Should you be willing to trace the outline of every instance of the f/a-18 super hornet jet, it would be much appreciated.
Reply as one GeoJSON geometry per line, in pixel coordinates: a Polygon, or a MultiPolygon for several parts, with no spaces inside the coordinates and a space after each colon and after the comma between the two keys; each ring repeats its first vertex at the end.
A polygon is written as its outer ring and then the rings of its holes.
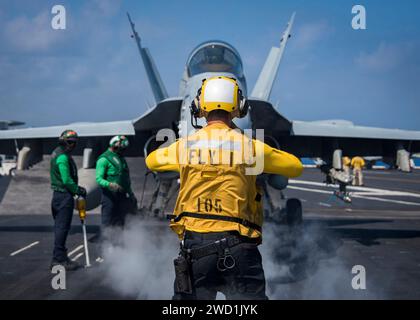
{"type": "MultiPolygon", "coordinates": [[[[11,154],[18,148],[18,169],[26,169],[41,159],[43,154],[50,154],[61,132],[69,128],[76,130],[81,138],[75,153],[83,156],[83,168],[79,171],[80,183],[88,189],[88,209],[99,205],[100,190],[95,181],[94,168],[96,158],[106,147],[110,137],[119,134],[129,136],[130,146],[126,156],[145,156],[160,145],[155,136],[161,128],[172,128],[177,136],[184,136],[200,125],[202,120],[193,119],[190,110],[190,105],[202,83],[203,79],[215,76],[224,76],[236,78],[244,95],[248,101],[250,108],[246,117],[235,120],[235,125],[241,129],[264,129],[264,142],[289,152],[299,157],[320,158],[327,164],[321,167],[329,182],[338,182],[343,195],[349,179],[342,174],[342,154],[350,156],[380,156],[391,164],[398,163],[400,170],[410,171],[410,153],[420,152],[420,131],[411,131],[358,126],[346,120],[304,121],[294,121],[283,116],[269,101],[273,86],[286,45],[290,37],[295,14],[293,14],[281,38],[278,46],[272,47],[253,89],[249,93],[240,55],[234,47],[224,41],[207,41],[194,48],[187,60],[180,84],[179,94],[176,98],[169,96],[150,53],[148,49],[144,47],[129,14],[127,14],[134,39],[140,53],[155,100],[155,106],[134,120],[94,123],[73,123],[69,125],[0,131],[0,153],[11,154]]],[[[172,183],[178,179],[175,175],[170,176],[159,175],[159,191],[154,193],[151,209],[156,215],[162,215],[169,196],[168,192],[172,183]]],[[[271,178],[264,181],[283,181],[283,183],[274,183],[279,189],[288,187],[286,179],[275,179],[271,178]]]]}

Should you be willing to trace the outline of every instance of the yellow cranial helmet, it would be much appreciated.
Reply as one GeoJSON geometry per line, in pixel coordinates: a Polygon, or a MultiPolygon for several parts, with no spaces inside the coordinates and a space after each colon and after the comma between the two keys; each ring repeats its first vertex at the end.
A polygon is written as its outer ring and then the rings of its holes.
{"type": "Polygon", "coordinates": [[[206,117],[209,112],[216,110],[223,110],[232,113],[232,117],[244,117],[247,111],[246,102],[243,96],[236,79],[222,76],[218,76],[204,79],[201,87],[198,91],[197,95],[191,106],[191,111],[195,117],[199,118],[202,117],[206,117]]]}

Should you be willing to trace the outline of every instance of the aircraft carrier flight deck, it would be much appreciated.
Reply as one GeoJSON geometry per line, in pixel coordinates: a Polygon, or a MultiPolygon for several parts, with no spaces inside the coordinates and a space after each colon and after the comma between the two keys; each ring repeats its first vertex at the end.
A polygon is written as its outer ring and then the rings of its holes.
{"type": "MultiPolygon", "coordinates": [[[[263,243],[261,249],[267,282],[267,294],[270,299],[420,299],[420,203],[420,170],[409,173],[384,170],[365,170],[365,185],[361,187],[348,187],[352,197],[351,205],[333,197],[333,187],[322,183],[323,178],[318,169],[306,168],[302,176],[292,181],[284,192],[284,198],[299,198],[303,205],[303,226],[298,230],[290,231],[287,226],[265,222],[263,243]],[[354,284],[355,278],[363,268],[365,283],[354,284]]],[[[48,161],[43,160],[28,171],[20,172],[14,177],[0,177],[0,299],[170,299],[173,278],[172,261],[178,250],[177,238],[168,227],[168,222],[139,216],[132,217],[126,231],[116,230],[117,244],[101,246],[97,239],[100,223],[99,209],[89,212],[87,220],[91,267],[67,273],[66,290],[54,290],[51,284],[54,275],[50,271],[49,266],[53,244],[53,221],[50,211],[50,196],[48,173],[48,161]]],[[[69,256],[84,265],[85,260],[80,222],[75,211],[72,228],[67,243],[69,256]]],[[[131,158],[128,163],[132,169],[134,190],[140,200],[145,170],[143,158],[131,158]]],[[[150,178],[146,184],[143,200],[144,207],[152,196],[155,182],[150,178]]],[[[280,205],[280,191],[273,200],[280,205]]]]}

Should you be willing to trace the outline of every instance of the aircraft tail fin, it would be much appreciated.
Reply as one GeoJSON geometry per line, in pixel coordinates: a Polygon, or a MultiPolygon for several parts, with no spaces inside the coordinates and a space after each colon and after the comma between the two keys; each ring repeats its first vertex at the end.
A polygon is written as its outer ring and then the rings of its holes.
{"type": "Polygon", "coordinates": [[[278,71],[279,65],[283,55],[284,50],[288,40],[291,36],[291,31],[295,16],[295,13],[293,13],[285,31],[284,32],[280,41],[280,47],[272,47],[267,58],[256,83],[251,94],[251,97],[260,99],[264,100],[268,100],[270,96],[273,85],[278,71]]]}
{"type": "Polygon", "coordinates": [[[128,18],[133,33],[132,36],[136,42],[140,54],[145,68],[146,72],[156,103],[168,98],[168,94],[153,59],[148,49],[141,46],[141,41],[139,36],[135,29],[135,25],[132,21],[130,16],[128,12],[127,13],[128,18]]]}

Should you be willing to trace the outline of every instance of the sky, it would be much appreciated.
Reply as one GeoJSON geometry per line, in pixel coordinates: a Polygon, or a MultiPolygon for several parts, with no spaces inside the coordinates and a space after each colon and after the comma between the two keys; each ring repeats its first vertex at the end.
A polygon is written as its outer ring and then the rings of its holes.
{"type": "Polygon", "coordinates": [[[69,0],[1,0],[0,5],[0,120],[24,120],[29,126],[40,126],[66,124],[74,122],[122,120],[137,118],[153,105],[154,101],[138,51],[131,37],[126,14],[129,10],[144,45],[149,48],[170,96],[177,96],[179,84],[188,54],[198,44],[209,39],[219,39],[231,43],[241,54],[250,93],[271,47],[277,45],[292,13],[296,12],[295,24],[283,58],[270,100],[284,116],[292,120],[346,119],[359,125],[420,130],[420,1],[413,0],[329,1],[265,1],[212,0],[207,2],[188,0],[169,1],[69,0]],[[352,7],[358,3],[366,7],[367,30],[355,30],[351,27],[352,7]],[[51,7],[61,3],[66,9],[66,30],[51,29],[51,7]]]}

